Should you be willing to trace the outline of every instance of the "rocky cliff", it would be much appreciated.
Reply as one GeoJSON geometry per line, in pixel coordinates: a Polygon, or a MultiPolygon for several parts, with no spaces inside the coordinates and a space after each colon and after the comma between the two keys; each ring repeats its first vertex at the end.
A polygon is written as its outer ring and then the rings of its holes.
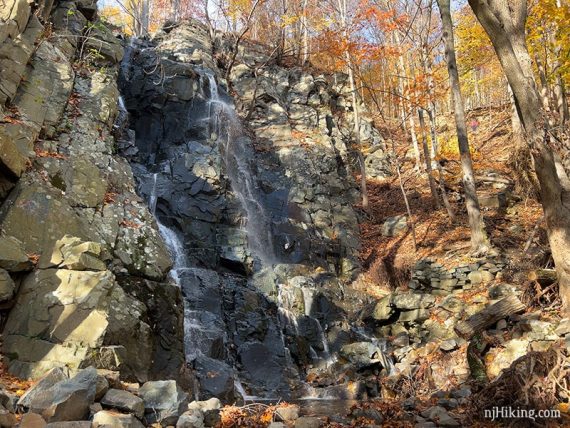
{"type": "Polygon", "coordinates": [[[182,305],[179,290],[163,280],[171,265],[170,257],[146,205],[137,194],[131,168],[125,159],[117,154],[113,130],[119,95],[117,87],[118,65],[123,56],[123,45],[98,18],[94,2],[45,2],[31,6],[27,1],[14,0],[1,10],[0,49],[2,121],[0,125],[0,176],[2,205],[0,209],[0,267],[4,329],[3,348],[11,373],[23,378],[36,377],[53,367],[65,367],[70,373],[90,364],[120,371],[126,379],[143,380],[154,377],[178,375],[182,362],[182,305]]]}
{"type": "MultiPolygon", "coordinates": [[[[20,377],[37,377],[54,367],[65,367],[72,374],[89,365],[117,371],[126,379],[140,381],[167,377],[181,380],[183,386],[201,396],[215,396],[230,401],[243,395],[284,396],[319,395],[304,383],[309,370],[329,370],[342,346],[359,339],[348,322],[367,299],[346,285],[359,271],[358,215],[352,206],[358,202],[351,145],[352,115],[345,75],[330,76],[280,65],[253,43],[241,48],[230,74],[221,58],[226,57],[231,45],[221,33],[213,41],[199,22],[188,22],[160,31],[152,41],[138,40],[122,43],[97,16],[95,5],[84,1],[69,1],[29,6],[26,2],[15,0],[1,24],[2,104],[0,171],[2,205],[0,209],[0,260],[4,325],[3,350],[10,371],[20,377]]],[[[363,120],[360,138],[382,152],[382,139],[369,120],[363,120]]],[[[342,385],[336,385],[335,394],[355,396],[342,385]]],[[[385,162],[377,171],[390,172],[385,162]]]]}

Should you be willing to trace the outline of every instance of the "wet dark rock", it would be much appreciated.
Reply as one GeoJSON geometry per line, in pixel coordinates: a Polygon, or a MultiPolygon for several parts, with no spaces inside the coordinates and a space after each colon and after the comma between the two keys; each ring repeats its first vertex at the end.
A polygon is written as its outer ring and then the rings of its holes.
{"type": "Polygon", "coordinates": [[[122,411],[134,414],[137,418],[141,419],[143,417],[145,410],[145,406],[142,399],[127,391],[115,389],[109,389],[101,400],[101,403],[104,408],[116,409],[122,411]]]}
{"type": "Polygon", "coordinates": [[[200,386],[201,395],[208,397],[216,397],[225,401],[232,401],[234,398],[234,381],[235,375],[233,369],[227,364],[221,361],[202,356],[197,358],[194,363],[197,371],[197,375],[200,386]]]}

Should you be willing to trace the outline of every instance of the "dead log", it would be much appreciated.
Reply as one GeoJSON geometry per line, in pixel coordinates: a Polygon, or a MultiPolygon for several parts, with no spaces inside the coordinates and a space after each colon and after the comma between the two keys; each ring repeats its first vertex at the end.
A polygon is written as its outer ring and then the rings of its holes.
{"type": "Polygon", "coordinates": [[[455,332],[460,336],[467,340],[504,318],[525,310],[525,305],[514,295],[510,295],[491,305],[479,312],[473,315],[463,322],[458,324],[455,328],[455,332]]]}
{"type": "Polygon", "coordinates": [[[555,270],[551,269],[539,269],[529,272],[528,277],[529,280],[538,282],[542,287],[546,287],[552,284],[557,281],[557,275],[555,270]]]}
{"type": "Polygon", "coordinates": [[[508,185],[512,185],[513,184],[512,180],[507,179],[499,177],[489,176],[475,176],[476,180],[479,181],[487,182],[492,183],[496,183],[508,185]]]}

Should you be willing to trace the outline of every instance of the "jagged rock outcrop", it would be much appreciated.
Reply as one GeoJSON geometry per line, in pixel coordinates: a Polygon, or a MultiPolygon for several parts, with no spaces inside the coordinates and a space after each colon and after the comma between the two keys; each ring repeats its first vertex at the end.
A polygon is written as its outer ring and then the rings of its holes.
{"type": "MultiPolygon", "coordinates": [[[[120,372],[124,378],[141,381],[160,377],[183,378],[192,370],[202,394],[234,401],[237,387],[257,394],[304,395],[302,379],[309,364],[326,366],[332,355],[353,340],[348,320],[365,298],[342,282],[358,274],[358,217],[353,206],[358,200],[351,139],[352,117],[345,75],[327,76],[278,65],[245,46],[227,83],[213,51],[229,48],[222,35],[212,41],[204,27],[195,22],[184,23],[159,34],[152,42],[134,40],[123,55],[123,45],[96,16],[93,2],[81,0],[30,5],[14,0],[9,17],[0,24],[0,59],[6,79],[2,84],[4,122],[0,123],[0,228],[1,297],[11,307],[5,329],[3,348],[11,372],[22,377],[37,377],[54,367],[64,367],[72,373],[91,365],[120,372]],[[172,281],[165,279],[172,266],[172,281]],[[119,98],[118,77],[123,97],[119,98]]],[[[383,149],[382,139],[367,118],[362,122],[360,140],[383,149]]]]}
{"type": "MultiPolygon", "coordinates": [[[[185,298],[186,358],[195,371],[203,395],[231,400],[235,393],[234,384],[237,377],[250,394],[304,395],[302,380],[306,365],[325,362],[352,338],[347,319],[362,304],[363,295],[345,288],[341,278],[349,279],[358,272],[358,218],[353,206],[358,200],[358,190],[352,177],[353,157],[350,149],[351,115],[344,76],[314,75],[299,68],[282,67],[246,47],[242,49],[228,83],[214,60],[214,51],[228,48],[224,39],[210,40],[206,28],[190,20],[157,35],[152,42],[135,40],[127,50],[121,71],[120,86],[129,118],[125,114],[119,144],[121,152],[129,159],[143,195],[161,223],[161,229],[176,250],[175,273],[185,298]],[[228,97],[228,84],[232,87],[233,98],[228,97]],[[215,378],[208,376],[209,371],[219,373],[215,378]]],[[[380,135],[367,119],[363,124],[361,139],[370,144],[382,145],[380,135]]]]}
{"type": "Polygon", "coordinates": [[[172,261],[145,203],[137,196],[130,166],[116,151],[113,126],[118,110],[117,73],[124,50],[120,40],[97,18],[93,1],[38,2],[32,5],[26,1],[12,0],[2,8],[0,24],[0,108],[3,119],[0,125],[0,238],[1,298],[10,309],[3,335],[3,350],[10,372],[23,378],[37,377],[53,367],[64,367],[72,373],[88,365],[117,370],[126,378],[143,381],[158,376],[178,377],[183,364],[182,343],[182,309],[179,290],[164,280],[172,261]],[[169,309],[163,321],[158,320],[154,311],[169,309]]]}

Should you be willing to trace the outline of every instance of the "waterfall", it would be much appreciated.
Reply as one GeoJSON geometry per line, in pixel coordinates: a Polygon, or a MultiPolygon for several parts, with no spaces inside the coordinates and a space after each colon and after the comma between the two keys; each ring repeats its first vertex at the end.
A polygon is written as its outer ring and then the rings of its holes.
{"type": "Polygon", "coordinates": [[[152,175],[153,179],[153,183],[150,195],[149,196],[149,210],[156,218],[156,206],[158,197],[157,193],[157,189],[158,173],[155,173],[152,175]]]}
{"type": "Polygon", "coordinates": [[[276,261],[271,228],[271,220],[264,206],[261,202],[261,193],[250,164],[248,140],[233,106],[220,97],[220,92],[214,75],[206,72],[210,94],[208,105],[211,136],[218,141],[222,154],[231,188],[236,196],[245,215],[245,224],[244,228],[247,234],[249,247],[253,255],[264,265],[270,265],[276,261]]]}
{"type": "Polygon", "coordinates": [[[385,368],[389,376],[397,375],[398,371],[395,366],[393,359],[388,353],[387,346],[387,341],[384,339],[379,339],[367,333],[363,328],[359,327],[352,327],[352,331],[364,339],[372,343],[379,349],[380,353],[379,358],[383,367],[385,368]]]}

